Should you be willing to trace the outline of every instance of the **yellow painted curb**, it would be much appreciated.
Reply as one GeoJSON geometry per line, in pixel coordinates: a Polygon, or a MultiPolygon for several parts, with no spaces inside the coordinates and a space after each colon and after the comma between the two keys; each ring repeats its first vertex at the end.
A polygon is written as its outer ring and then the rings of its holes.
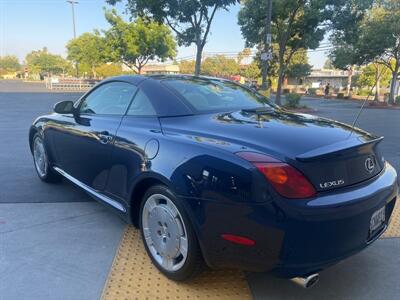
{"type": "Polygon", "coordinates": [[[161,299],[225,299],[229,300],[240,299],[242,300],[251,299],[251,293],[243,272],[226,270],[216,271],[206,271],[187,283],[178,283],[169,280],[156,269],[151,262],[144,248],[139,231],[130,225],[126,229],[114,261],[103,292],[102,300],[161,299]]]}

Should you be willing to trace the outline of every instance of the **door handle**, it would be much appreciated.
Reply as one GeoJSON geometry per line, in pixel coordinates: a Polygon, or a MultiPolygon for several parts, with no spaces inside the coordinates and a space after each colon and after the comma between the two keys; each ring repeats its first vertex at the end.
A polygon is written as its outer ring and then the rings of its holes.
{"type": "Polygon", "coordinates": [[[110,135],[108,131],[103,131],[97,134],[97,135],[99,138],[100,143],[105,144],[106,144],[112,141],[113,137],[110,135]]]}

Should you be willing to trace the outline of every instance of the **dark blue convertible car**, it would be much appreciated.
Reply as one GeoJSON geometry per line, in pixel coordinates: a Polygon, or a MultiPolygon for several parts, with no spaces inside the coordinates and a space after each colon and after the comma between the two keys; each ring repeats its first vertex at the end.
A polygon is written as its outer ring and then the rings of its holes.
{"type": "Polygon", "coordinates": [[[306,286],[317,280],[317,272],[358,252],[376,240],[386,229],[394,207],[398,190],[395,170],[383,157],[379,147],[382,138],[338,122],[309,115],[292,113],[272,104],[257,92],[230,81],[205,77],[159,75],[150,77],[130,76],[111,78],[100,83],[76,102],[64,101],[55,105],[54,113],[37,118],[30,130],[29,142],[38,176],[45,182],[53,182],[65,177],[117,212],[127,221],[140,228],[147,252],[158,269],[171,279],[184,280],[196,275],[205,263],[212,268],[238,268],[250,271],[269,271],[278,276],[304,279],[306,286]]]}

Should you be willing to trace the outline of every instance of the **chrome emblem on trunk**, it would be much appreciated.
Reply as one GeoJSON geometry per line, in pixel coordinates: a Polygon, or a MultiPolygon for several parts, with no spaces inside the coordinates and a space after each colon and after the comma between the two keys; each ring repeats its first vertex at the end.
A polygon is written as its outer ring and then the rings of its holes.
{"type": "Polygon", "coordinates": [[[375,163],[373,158],[370,157],[366,159],[365,163],[365,167],[368,172],[371,173],[374,171],[375,167],[375,163]]]}
{"type": "Polygon", "coordinates": [[[344,185],[345,183],[346,182],[342,179],[337,180],[328,182],[320,183],[320,188],[326,189],[328,188],[344,185]]]}

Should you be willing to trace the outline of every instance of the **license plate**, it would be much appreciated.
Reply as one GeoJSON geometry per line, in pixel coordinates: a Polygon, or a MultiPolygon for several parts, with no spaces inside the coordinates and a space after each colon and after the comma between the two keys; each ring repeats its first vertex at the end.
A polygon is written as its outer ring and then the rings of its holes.
{"type": "Polygon", "coordinates": [[[374,212],[371,218],[370,223],[370,233],[374,232],[375,230],[379,228],[384,224],[385,220],[385,207],[382,207],[382,208],[374,212]]]}

